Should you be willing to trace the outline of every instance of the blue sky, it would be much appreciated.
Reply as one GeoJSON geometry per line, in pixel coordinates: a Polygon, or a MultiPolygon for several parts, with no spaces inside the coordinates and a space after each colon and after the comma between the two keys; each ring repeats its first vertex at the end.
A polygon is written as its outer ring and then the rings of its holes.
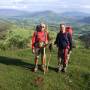
{"type": "Polygon", "coordinates": [[[77,11],[86,12],[90,13],[90,0],[1,0],[0,3],[0,8],[4,8],[15,9],[28,11],[32,12],[33,11],[38,11],[51,10],[57,12],[72,11],[77,11]]]}

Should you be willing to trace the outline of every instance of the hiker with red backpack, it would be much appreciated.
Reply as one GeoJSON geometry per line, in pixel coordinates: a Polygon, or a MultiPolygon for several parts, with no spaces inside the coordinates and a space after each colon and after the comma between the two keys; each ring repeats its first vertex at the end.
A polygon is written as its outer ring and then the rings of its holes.
{"type": "Polygon", "coordinates": [[[38,69],[38,59],[40,54],[41,54],[42,68],[43,71],[45,71],[46,67],[46,57],[45,50],[46,46],[48,43],[48,33],[44,30],[46,29],[46,25],[42,23],[42,24],[36,26],[36,30],[33,35],[32,40],[32,51],[35,55],[35,60],[34,58],[35,62],[35,66],[34,71],[35,73],[38,69]]]}
{"type": "Polygon", "coordinates": [[[68,52],[71,46],[70,47],[70,43],[72,43],[72,39],[69,33],[66,32],[66,29],[64,24],[60,24],[60,31],[57,35],[56,40],[54,44],[56,44],[56,45],[58,49],[58,71],[66,72],[67,65],[68,63],[68,59],[67,58],[68,52]]]}

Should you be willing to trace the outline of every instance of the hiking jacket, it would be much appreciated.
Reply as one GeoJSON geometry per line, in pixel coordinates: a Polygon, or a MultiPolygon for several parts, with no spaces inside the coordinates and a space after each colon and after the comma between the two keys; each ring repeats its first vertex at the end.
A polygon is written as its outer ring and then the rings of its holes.
{"type": "MultiPolygon", "coordinates": [[[[36,47],[33,45],[37,42],[45,42],[43,43],[47,44],[49,39],[48,36],[48,32],[44,31],[38,31],[40,32],[35,31],[32,37],[32,49],[36,47]]],[[[37,46],[37,48],[38,48],[38,47],[37,46]]]]}
{"type": "MultiPolygon", "coordinates": [[[[67,40],[68,38],[68,43],[67,48],[68,46],[71,51],[72,49],[72,38],[70,34],[66,32],[65,33],[59,32],[57,35],[56,39],[54,43],[55,44],[58,46],[56,47],[63,48],[61,47],[60,46],[59,44],[61,43],[58,43],[59,39],[63,38],[66,34],[67,40]]],[[[63,42],[63,41],[62,40],[62,42],[63,42]]]]}

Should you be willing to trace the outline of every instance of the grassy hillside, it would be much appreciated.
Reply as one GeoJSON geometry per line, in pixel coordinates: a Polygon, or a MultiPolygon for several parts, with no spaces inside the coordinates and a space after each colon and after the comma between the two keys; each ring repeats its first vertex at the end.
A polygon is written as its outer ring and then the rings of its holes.
{"type": "MultiPolygon", "coordinates": [[[[32,72],[32,68],[34,67],[34,58],[33,54],[32,54],[30,49],[26,49],[26,50],[6,51],[0,51],[0,90],[89,90],[90,88],[90,55],[90,50],[82,49],[74,49],[72,54],[71,57],[70,62],[67,73],[57,73],[55,70],[55,69],[57,66],[57,60],[56,49],[53,50],[52,55],[51,61],[50,63],[49,72],[44,75],[42,71],[39,70],[37,73],[32,72]],[[40,76],[43,79],[38,81],[37,82],[37,78],[38,80],[40,76]]],[[[47,61],[49,56],[49,55],[47,52],[47,61]]],[[[39,62],[40,64],[40,59],[39,62]]]]}

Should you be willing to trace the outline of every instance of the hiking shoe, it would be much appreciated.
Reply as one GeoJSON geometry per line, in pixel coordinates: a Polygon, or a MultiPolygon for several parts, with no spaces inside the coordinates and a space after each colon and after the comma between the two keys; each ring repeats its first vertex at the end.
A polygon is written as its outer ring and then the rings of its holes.
{"type": "Polygon", "coordinates": [[[57,68],[57,72],[60,72],[62,70],[62,66],[60,64],[57,68]]]}
{"type": "Polygon", "coordinates": [[[64,67],[61,71],[65,73],[66,71],[66,69],[64,67]]]}
{"type": "Polygon", "coordinates": [[[38,68],[39,67],[35,66],[34,71],[35,72],[37,72],[38,68]]]}
{"type": "Polygon", "coordinates": [[[63,70],[62,69],[62,66],[59,66],[59,71],[63,70]]]}
{"type": "Polygon", "coordinates": [[[57,72],[60,72],[59,68],[58,70],[57,68],[57,72]]]}
{"type": "Polygon", "coordinates": [[[42,71],[45,71],[46,70],[46,66],[44,65],[42,65],[41,68],[42,71]]]}

